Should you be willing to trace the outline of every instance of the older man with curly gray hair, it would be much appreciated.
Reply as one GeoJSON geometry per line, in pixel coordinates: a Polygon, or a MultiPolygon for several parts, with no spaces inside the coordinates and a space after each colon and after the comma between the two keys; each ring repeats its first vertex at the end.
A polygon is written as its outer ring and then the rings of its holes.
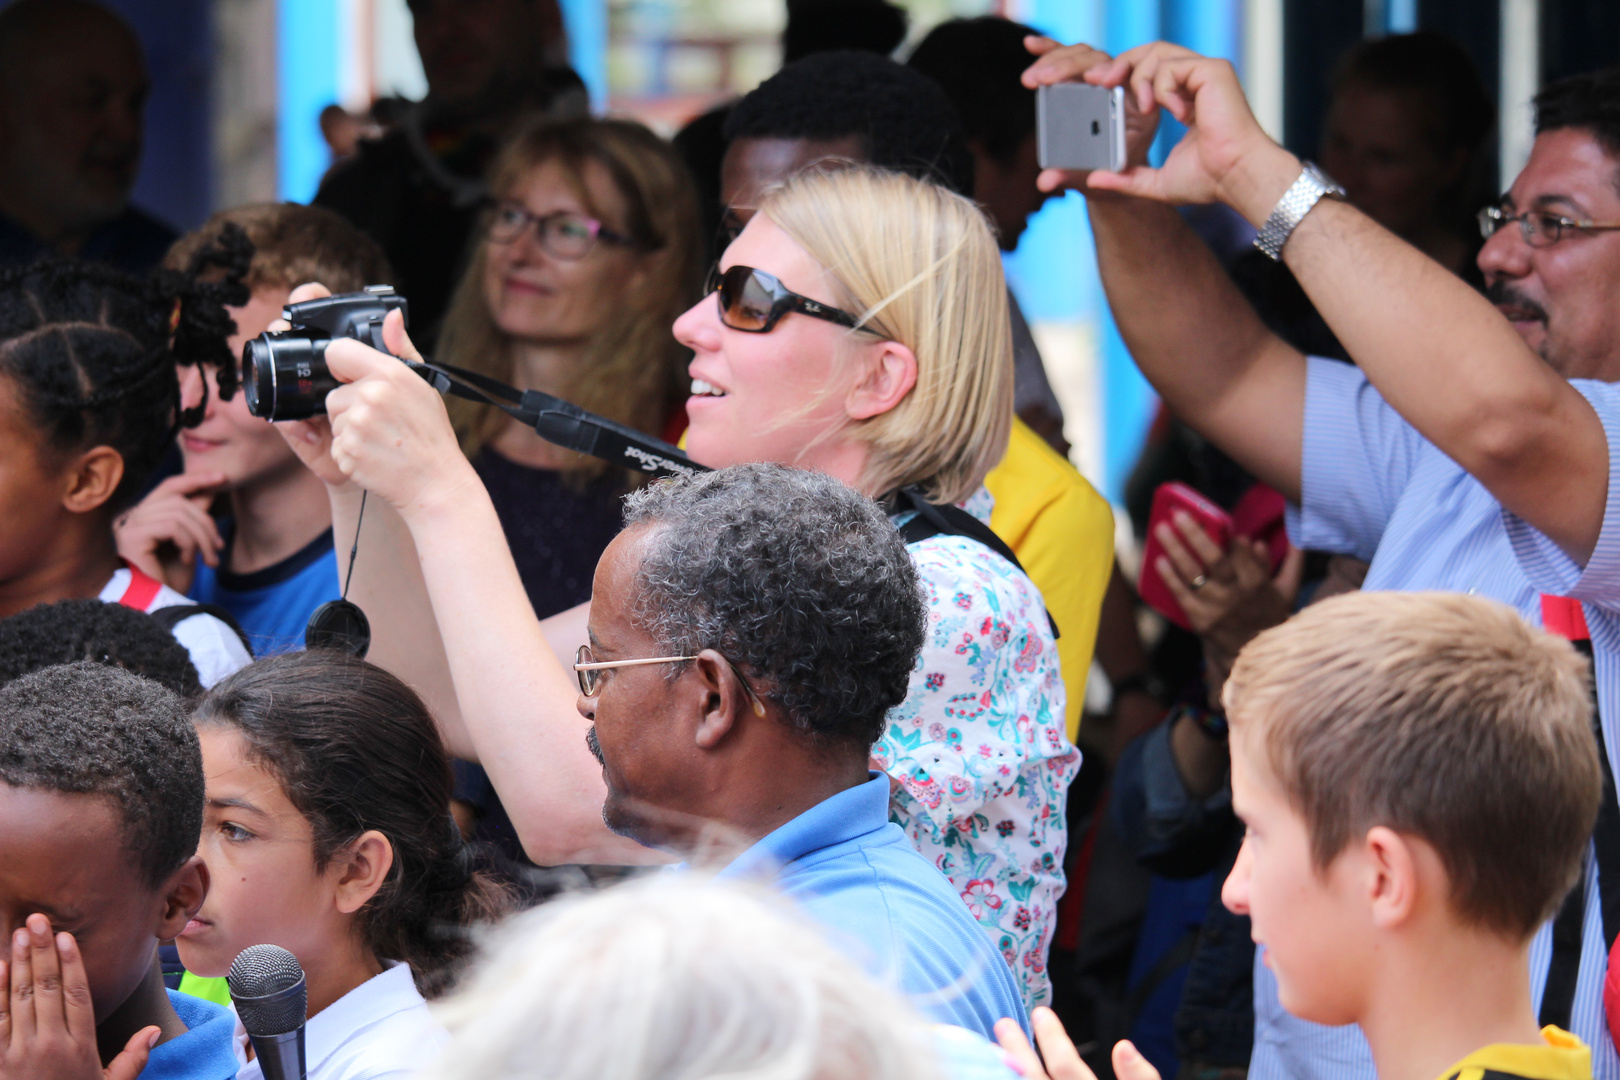
{"type": "Polygon", "coordinates": [[[722,877],[766,878],[802,905],[858,963],[912,997],[927,1014],[993,1038],[993,1024],[1006,1016],[1028,1025],[1015,977],[945,878],[888,819],[889,780],[867,768],[872,745],[883,732],[886,712],[902,700],[927,628],[918,577],[902,539],[876,503],[826,475],[774,465],[747,465],[651,486],[628,499],[626,528],[601,557],[594,581],[588,644],[579,651],[580,710],[593,724],[587,740],[604,769],[604,821],[616,832],[718,869],[722,877]]]}

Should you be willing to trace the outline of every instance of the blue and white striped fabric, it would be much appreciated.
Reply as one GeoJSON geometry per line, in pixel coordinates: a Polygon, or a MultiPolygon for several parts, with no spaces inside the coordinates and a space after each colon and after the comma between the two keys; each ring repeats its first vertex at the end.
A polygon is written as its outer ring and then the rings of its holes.
{"type": "MultiPolygon", "coordinates": [[[[1312,357],[1307,382],[1301,507],[1289,509],[1289,535],[1297,546],[1346,554],[1372,562],[1364,589],[1441,590],[1474,593],[1508,603],[1533,625],[1541,625],[1540,593],[1580,598],[1592,639],[1598,695],[1611,762],[1620,773],[1620,531],[1620,483],[1611,481],[1600,539],[1584,570],[1523,520],[1504,510],[1485,488],[1404,421],[1355,367],[1312,357]]],[[[1320,1027],[1289,1016],[1278,1005],[1274,978],[1256,959],[1255,980],[1256,1038],[1250,1080],[1376,1080],[1373,1062],[1359,1029],[1320,1027]]],[[[1594,1080],[1620,1080],[1620,1060],[1605,1025],[1601,987],[1606,961],[1594,857],[1588,853],[1588,897],[1579,979],[1571,1028],[1593,1051],[1594,1080]]],[[[1583,380],[1571,383],[1594,406],[1608,436],[1611,479],[1620,475],[1620,386],[1583,380]]],[[[1550,953],[1550,923],[1539,931],[1530,953],[1533,998],[1538,1008],[1550,953]]]]}

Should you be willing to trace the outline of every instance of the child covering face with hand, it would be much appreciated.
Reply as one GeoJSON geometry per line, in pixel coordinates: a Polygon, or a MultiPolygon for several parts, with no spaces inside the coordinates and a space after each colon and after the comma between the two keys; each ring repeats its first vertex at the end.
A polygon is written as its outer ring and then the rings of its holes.
{"type": "Polygon", "coordinates": [[[208,872],[195,853],[202,815],[203,775],[197,740],[180,697],[130,672],[90,662],[44,668],[0,687],[0,920],[7,932],[5,1012],[0,1018],[0,1078],[7,1080],[95,1080],[105,1074],[114,1080],[225,1080],[235,1075],[231,1015],[219,1006],[165,990],[157,962],[157,942],[174,937],[198,910],[208,889],[208,872]]]}

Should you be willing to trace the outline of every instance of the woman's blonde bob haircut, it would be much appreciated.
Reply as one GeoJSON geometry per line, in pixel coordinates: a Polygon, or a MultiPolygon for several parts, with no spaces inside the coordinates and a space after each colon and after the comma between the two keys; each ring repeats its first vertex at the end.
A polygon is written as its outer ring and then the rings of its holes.
{"type": "Polygon", "coordinates": [[[872,166],[828,163],[799,173],[766,193],[758,208],[822,265],[844,294],[836,300],[876,334],[907,346],[917,357],[916,387],[891,411],[853,424],[855,434],[871,448],[859,488],[879,493],[917,484],[932,503],[958,503],[975,492],[1006,450],[1013,413],[1013,365],[1008,303],[999,251],[988,222],[975,203],[936,184],[872,166]]]}

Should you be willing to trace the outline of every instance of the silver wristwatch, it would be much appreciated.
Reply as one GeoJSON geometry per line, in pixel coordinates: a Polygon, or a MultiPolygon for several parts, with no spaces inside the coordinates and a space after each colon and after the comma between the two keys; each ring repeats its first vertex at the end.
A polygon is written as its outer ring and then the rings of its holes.
{"type": "Polygon", "coordinates": [[[1273,209],[1254,240],[1254,245],[1274,261],[1280,260],[1282,249],[1297,226],[1322,197],[1331,196],[1342,199],[1346,191],[1325,174],[1313,163],[1306,161],[1301,174],[1285,193],[1273,209]]]}

